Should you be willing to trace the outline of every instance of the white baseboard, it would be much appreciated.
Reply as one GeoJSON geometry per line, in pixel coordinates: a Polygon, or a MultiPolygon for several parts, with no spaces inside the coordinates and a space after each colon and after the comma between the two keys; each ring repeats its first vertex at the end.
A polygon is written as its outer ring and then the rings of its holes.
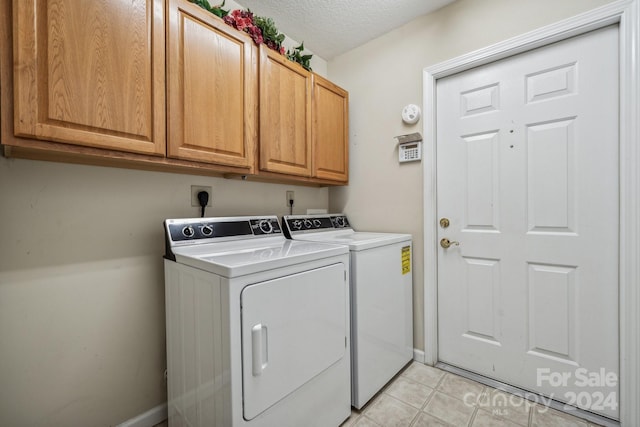
{"type": "Polygon", "coordinates": [[[118,425],[117,427],[152,427],[166,420],[168,416],[167,407],[168,409],[166,402],[153,408],[146,412],[128,420],[118,425]]]}
{"type": "Polygon", "coordinates": [[[425,355],[424,351],[420,350],[414,348],[413,353],[413,360],[424,364],[425,362],[425,355]]]}

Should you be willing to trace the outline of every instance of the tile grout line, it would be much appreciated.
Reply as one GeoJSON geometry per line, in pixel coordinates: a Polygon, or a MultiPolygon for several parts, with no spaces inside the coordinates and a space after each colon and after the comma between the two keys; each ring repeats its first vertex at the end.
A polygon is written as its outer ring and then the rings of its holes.
{"type": "Polygon", "coordinates": [[[483,388],[480,394],[476,400],[476,405],[474,405],[474,412],[473,412],[468,424],[468,427],[471,427],[475,421],[475,419],[477,415],[480,410],[479,401],[481,399],[485,392],[488,392],[488,387],[487,387],[483,385],[483,388]]]}
{"type": "MultiPolygon", "coordinates": [[[[520,397],[524,403],[529,401],[507,390],[503,390],[438,368],[439,374],[435,383],[431,382],[435,374],[431,373],[426,376],[421,376],[419,370],[416,376],[407,375],[408,365],[384,387],[372,401],[383,395],[387,398],[411,408],[417,412],[404,425],[410,427],[415,427],[419,425],[419,419],[427,417],[448,426],[453,425],[428,411],[427,407],[432,403],[437,393],[452,399],[463,402],[467,405],[466,400],[452,395],[441,389],[446,387],[448,391],[457,393],[456,389],[449,387],[447,381],[459,378],[467,381],[456,385],[467,391],[474,390],[478,393],[466,426],[471,427],[479,420],[480,411],[484,410],[490,415],[504,421],[510,425],[517,425],[521,427],[533,427],[536,421],[536,410],[538,405],[527,405],[527,411],[515,419],[499,413],[495,413],[490,410],[493,406],[483,406],[482,403],[486,397],[490,402],[494,391],[520,397]],[[422,404],[416,405],[416,399],[407,396],[411,402],[404,400],[402,392],[396,396],[390,394],[393,384],[400,379],[406,383],[419,386],[430,391],[422,404]],[[479,386],[466,389],[464,385],[468,381],[468,385],[475,384],[479,386]]],[[[353,413],[357,416],[353,420],[351,426],[365,420],[377,426],[382,427],[378,422],[371,418],[363,410],[353,413]]],[[[586,422],[588,427],[596,427],[587,420],[578,418],[581,422],[586,422]]],[[[370,409],[370,403],[365,406],[370,409]]],[[[564,414],[572,418],[570,414],[564,414]]]]}
{"type": "MultiPolygon", "coordinates": [[[[410,423],[408,427],[415,427],[421,414],[428,415],[450,426],[450,424],[439,418],[425,411],[426,407],[433,398],[436,392],[438,387],[444,379],[446,372],[440,370],[442,374],[437,382],[434,387],[419,381],[405,374],[405,372],[408,368],[407,366],[400,375],[402,377],[406,380],[413,383],[429,388],[431,391],[423,404],[419,407],[417,412],[410,423]]],[[[396,399],[410,406],[415,408],[414,406],[400,399],[396,399]]],[[[384,388],[385,393],[389,386],[388,386],[384,388]]],[[[387,393],[388,396],[393,397],[392,396],[387,393]]]]}
{"type": "Polygon", "coordinates": [[[472,426],[478,411],[480,410],[476,407],[475,409],[474,407],[474,412],[473,412],[469,421],[467,425],[469,427],[471,427],[472,426]]]}

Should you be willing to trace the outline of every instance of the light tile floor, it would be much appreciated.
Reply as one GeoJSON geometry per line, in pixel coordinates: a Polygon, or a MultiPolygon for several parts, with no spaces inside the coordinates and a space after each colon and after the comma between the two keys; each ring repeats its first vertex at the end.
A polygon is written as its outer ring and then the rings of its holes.
{"type": "Polygon", "coordinates": [[[413,362],[392,381],[360,411],[353,409],[350,417],[340,427],[414,427],[439,426],[509,427],[592,427],[597,425],[572,416],[518,397],[436,368],[413,362]]]}
{"type": "MultiPolygon", "coordinates": [[[[450,373],[418,363],[412,362],[360,411],[353,409],[350,417],[339,427],[460,427],[464,426],[481,427],[593,427],[597,425],[541,405],[537,405],[521,398],[450,373]]],[[[167,427],[166,421],[154,427],[167,427]]]]}

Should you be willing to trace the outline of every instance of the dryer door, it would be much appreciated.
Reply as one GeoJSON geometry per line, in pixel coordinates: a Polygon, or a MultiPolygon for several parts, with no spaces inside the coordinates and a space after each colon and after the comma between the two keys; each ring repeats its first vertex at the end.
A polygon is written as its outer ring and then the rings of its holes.
{"type": "Polygon", "coordinates": [[[346,267],[341,263],[247,286],[241,293],[242,311],[242,339],[244,419],[251,420],[342,358],[346,356],[346,339],[349,329],[347,313],[348,307],[348,290],[345,275],[346,267]]]}

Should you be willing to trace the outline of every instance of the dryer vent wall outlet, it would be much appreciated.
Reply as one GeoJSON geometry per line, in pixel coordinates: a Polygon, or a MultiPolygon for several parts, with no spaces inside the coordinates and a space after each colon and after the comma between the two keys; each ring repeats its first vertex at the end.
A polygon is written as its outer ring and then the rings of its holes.
{"type": "Polygon", "coordinates": [[[209,198],[208,202],[206,206],[211,208],[213,199],[212,192],[212,186],[207,186],[191,185],[191,207],[201,207],[198,198],[198,193],[201,191],[205,191],[209,193],[209,198]]]}

